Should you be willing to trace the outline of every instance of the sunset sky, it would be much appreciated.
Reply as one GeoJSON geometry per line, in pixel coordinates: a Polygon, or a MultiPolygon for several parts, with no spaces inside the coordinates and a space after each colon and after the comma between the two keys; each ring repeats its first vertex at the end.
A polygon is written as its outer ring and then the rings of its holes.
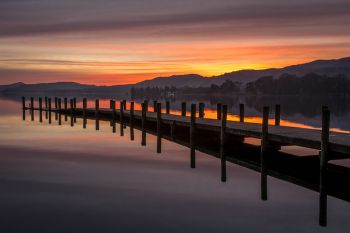
{"type": "Polygon", "coordinates": [[[69,81],[102,85],[134,83],[145,79],[176,74],[196,73],[206,76],[211,76],[242,69],[259,69],[284,66],[306,62],[318,59],[332,59],[350,56],[350,0],[344,0],[214,0],[47,0],[0,0],[0,84],[22,81],[27,83],[69,81]]]}

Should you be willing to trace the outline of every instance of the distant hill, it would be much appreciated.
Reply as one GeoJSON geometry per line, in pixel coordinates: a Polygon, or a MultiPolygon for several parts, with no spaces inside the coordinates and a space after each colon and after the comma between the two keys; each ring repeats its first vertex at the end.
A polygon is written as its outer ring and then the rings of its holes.
{"type": "Polygon", "coordinates": [[[25,84],[20,82],[8,85],[0,85],[0,92],[3,94],[19,93],[34,92],[59,92],[64,93],[71,92],[89,94],[104,94],[108,95],[115,94],[119,94],[124,95],[129,92],[131,87],[169,87],[173,86],[178,88],[185,87],[207,87],[212,84],[221,85],[227,80],[234,82],[239,82],[243,84],[254,81],[262,77],[271,76],[275,78],[285,74],[295,75],[299,77],[305,76],[307,74],[312,73],[320,75],[325,75],[331,77],[341,74],[346,77],[350,77],[350,57],[331,60],[317,60],[312,62],[296,65],[289,66],[282,68],[275,68],[260,70],[245,70],[235,71],[212,77],[205,77],[197,74],[175,75],[167,77],[158,77],[150,80],[146,80],[135,84],[126,85],[104,86],[89,85],[72,82],[42,83],[38,84],[25,84]]]}

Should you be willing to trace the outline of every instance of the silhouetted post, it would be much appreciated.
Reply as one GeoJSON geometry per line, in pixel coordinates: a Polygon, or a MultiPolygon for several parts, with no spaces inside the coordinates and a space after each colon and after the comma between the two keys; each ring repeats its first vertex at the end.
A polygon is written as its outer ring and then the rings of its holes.
{"type": "Polygon", "coordinates": [[[170,114],[170,102],[168,101],[166,101],[166,114],[170,114]]]}
{"type": "Polygon", "coordinates": [[[221,103],[217,103],[217,119],[220,120],[221,120],[222,112],[221,114],[222,108],[222,104],[221,103]]]}
{"type": "Polygon", "coordinates": [[[73,100],[73,106],[74,112],[73,113],[74,119],[74,123],[78,122],[77,121],[76,112],[77,104],[77,100],[75,97],[73,100]]]}
{"type": "Polygon", "coordinates": [[[74,100],[72,99],[70,99],[70,119],[71,127],[75,126],[74,125],[73,112],[74,104],[74,100]]]}
{"type": "Polygon", "coordinates": [[[158,103],[155,99],[153,102],[153,108],[154,112],[157,112],[157,103],[158,103]]]}
{"type": "Polygon", "coordinates": [[[34,121],[34,99],[32,96],[30,101],[31,103],[31,121],[34,121]]]}
{"type": "Polygon", "coordinates": [[[245,114],[244,104],[239,104],[239,114],[240,122],[244,122],[245,114]]]}
{"type": "Polygon", "coordinates": [[[65,115],[64,113],[65,117],[65,121],[69,120],[68,119],[68,113],[67,115],[68,104],[67,99],[65,96],[64,101],[64,107],[65,115]]]}
{"type": "Polygon", "coordinates": [[[280,110],[280,106],[281,105],[277,104],[275,106],[275,125],[278,126],[280,125],[280,113],[281,115],[280,110]]]}
{"type": "Polygon", "coordinates": [[[127,110],[127,101],[125,100],[123,100],[123,106],[124,110],[127,110]]]}
{"type": "Polygon", "coordinates": [[[26,102],[24,95],[22,98],[22,117],[24,121],[26,117],[25,114],[25,110],[26,106],[25,105],[25,100],[26,102]]]}
{"type": "Polygon", "coordinates": [[[112,132],[115,133],[116,133],[116,107],[115,100],[111,100],[111,107],[110,105],[112,112],[112,132]]]}
{"type": "Polygon", "coordinates": [[[141,121],[142,127],[141,125],[142,129],[142,134],[141,145],[144,146],[146,145],[146,107],[147,103],[145,100],[144,103],[141,104],[142,110],[142,123],[141,121]]]}
{"type": "Polygon", "coordinates": [[[120,101],[120,136],[124,136],[124,105],[123,107],[124,103],[123,101],[120,101]]]}
{"type": "Polygon", "coordinates": [[[186,116],[186,102],[182,102],[181,105],[181,116],[186,116]]]}
{"type": "Polygon", "coordinates": [[[133,123],[134,119],[134,102],[132,102],[134,101],[130,102],[130,140],[133,141],[134,139],[134,127],[133,123]]]}
{"type": "Polygon", "coordinates": [[[157,103],[157,153],[161,153],[161,126],[162,122],[161,115],[161,103],[157,103]]]}
{"type": "Polygon", "coordinates": [[[322,108],[322,129],[321,142],[320,161],[320,165],[319,190],[320,194],[319,205],[319,225],[324,226],[328,225],[327,224],[327,169],[329,149],[329,139],[330,117],[330,110],[326,107],[322,108]]]}
{"type": "Polygon", "coordinates": [[[203,118],[204,117],[205,105],[204,103],[199,103],[199,118],[203,118]]]}
{"type": "Polygon", "coordinates": [[[195,168],[196,163],[195,158],[195,131],[196,113],[196,104],[191,104],[191,116],[190,133],[190,164],[191,168],[195,168]]]}
{"type": "Polygon", "coordinates": [[[144,100],[145,105],[145,109],[147,113],[148,111],[149,101],[148,100],[144,100]]]}
{"type": "Polygon", "coordinates": [[[267,170],[266,166],[267,164],[266,162],[267,158],[266,158],[268,146],[268,129],[269,111],[269,107],[264,107],[263,110],[263,118],[262,127],[261,146],[261,158],[260,156],[261,162],[261,199],[263,200],[267,200],[267,170]]]}
{"type": "Polygon", "coordinates": [[[58,114],[57,110],[58,106],[57,108],[58,102],[58,100],[56,96],[54,99],[55,103],[54,101],[55,111],[55,119],[57,122],[58,118],[58,114]]]}
{"type": "Polygon", "coordinates": [[[58,124],[61,125],[62,123],[61,107],[61,98],[59,98],[58,101],[58,124]]]}
{"type": "Polygon", "coordinates": [[[98,130],[99,130],[99,99],[96,99],[95,102],[95,118],[96,122],[95,120],[96,125],[95,129],[98,130]]]}
{"type": "Polygon", "coordinates": [[[87,99],[85,98],[83,98],[83,128],[85,129],[87,125],[87,116],[86,112],[87,106],[87,99]]]}
{"type": "Polygon", "coordinates": [[[52,116],[50,115],[52,115],[51,112],[51,98],[48,98],[48,113],[49,123],[50,125],[52,120],[51,119],[52,116]]]}
{"type": "Polygon", "coordinates": [[[39,121],[42,122],[42,99],[43,98],[39,97],[39,121]]]}
{"type": "Polygon", "coordinates": [[[227,105],[223,105],[222,108],[221,128],[220,131],[220,149],[221,167],[221,180],[222,182],[226,182],[227,178],[226,171],[226,157],[225,153],[226,135],[227,116],[227,105]]]}
{"type": "Polygon", "coordinates": [[[45,96],[45,118],[48,119],[48,98],[49,97],[45,96]]]}

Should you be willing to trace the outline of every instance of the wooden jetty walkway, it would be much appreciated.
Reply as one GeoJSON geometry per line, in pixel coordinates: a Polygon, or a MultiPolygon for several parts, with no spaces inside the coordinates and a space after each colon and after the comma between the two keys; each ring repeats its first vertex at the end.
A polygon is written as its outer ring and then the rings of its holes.
{"type": "Polygon", "coordinates": [[[190,148],[190,168],[196,168],[196,150],[212,155],[220,159],[221,163],[221,182],[227,181],[226,165],[227,161],[252,169],[261,173],[261,200],[267,200],[267,176],[275,177],[319,192],[319,223],[322,227],[327,225],[327,194],[332,196],[350,202],[350,188],[348,184],[350,177],[350,168],[329,163],[330,160],[350,158],[350,134],[334,132],[330,132],[330,110],[326,107],[322,107],[322,130],[299,128],[280,126],[280,105],[275,106],[275,125],[269,125],[269,107],[263,107],[262,124],[244,122],[244,105],[240,103],[239,110],[240,122],[227,121],[227,105],[217,104],[217,119],[204,119],[204,104],[202,103],[190,105],[190,114],[186,116],[187,110],[185,101],[181,106],[181,115],[170,115],[170,102],[165,102],[165,110],[158,101],[153,102],[153,112],[148,111],[149,102],[145,101],[141,104],[142,110],[134,110],[134,102],[130,102],[130,108],[126,110],[126,101],[120,101],[120,109],[116,109],[116,102],[111,100],[109,109],[100,108],[98,98],[95,102],[95,108],[87,108],[87,101],[85,97],[81,108],[77,108],[76,98],[70,99],[64,98],[63,106],[60,98],[55,98],[53,109],[51,102],[51,98],[39,99],[39,106],[34,107],[34,98],[30,98],[30,105],[26,107],[26,99],[22,97],[24,121],[26,116],[25,111],[29,110],[31,114],[31,120],[34,120],[34,111],[39,111],[39,120],[43,122],[43,113],[51,125],[53,112],[58,123],[62,124],[62,115],[67,122],[69,116],[71,126],[74,126],[77,117],[83,119],[83,129],[87,124],[87,119],[94,119],[96,130],[99,130],[99,120],[110,121],[112,132],[116,133],[116,123],[120,124],[120,134],[124,135],[126,125],[130,130],[130,139],[134,141],[134,129],[142,130],[141,144],[146,146],[146,133],[157,135],[157,152],[161,153],[162,138],[172,141],[190,148]],[[290,154],[280,151],[281,146],[294,145],[319,150],[314,156],[301,156],[290,154]],[[260,140],[259,146],[246,143],[246,138],[254,138],[260,140]]]}

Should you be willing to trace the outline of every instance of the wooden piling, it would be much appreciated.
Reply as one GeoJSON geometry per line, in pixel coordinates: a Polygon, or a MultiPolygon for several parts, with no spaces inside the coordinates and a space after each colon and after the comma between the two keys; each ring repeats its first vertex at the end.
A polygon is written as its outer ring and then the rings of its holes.
{"type": "Polygon", "coordinates": [[[281,105],[277,104],[275,106],[275,125],[278,126],[280,125],[280,114],[281,114],[280,110],[280,106],[281,105]]]}
{"type": "Polygon", "coordinates": [[[76,113],[77,103],[77,98],[73,98],[73,109],[74,109],[73,113],[74,123],[78,122],[77,121],[76,113]]]}
{"type": "Polygon", "coordinates": [[[49,97],[45,96],[45,119],[48,119],[48,98],[49,97]]]}
{"type": "Polygon", "coordinates": [[[245,114],[245,109],[244,104],[239,104],[239,116],[240,122],[244,122],[245,114]]]}
{"type": "Polygon", "coordinates": [[[95,129],[98,130],[99,130],[99,99],[96,99],[95,102],[95,129]]]}
{"type": "Polygon", "coordinates": [[[146,145],[146,107],[147,103],[145,100],[144,103],[141,104],[142,110],[142,123],[141,121],[142,134],[141,145],[144,146],[146,145]]]}
{"type": "Polygon", "coordinates": [[[39,122],[40,122],[44,121],[42,119],[42,110],[43,112],[42,103],[42,97],[39,97],[39,122]]]}
{"type": "Polygon", "coordinates": [[[26,101],[24,96],[22,96],[22,117],[24,121],[26,119],[25,108],[26,108],[25,103],[26,101]]]}
{"type": "Polygon", "coordinates": [[[68,119],[68,113],[67,115],[68,104],[67,99],[65,96],[64,101],[64,109],[65,115],[64,113],[65,117],[65,121],[69,120],[68,119]]]}
{"type": "Polygon", "coordinates": [[[55,118],[56,122],[58,119],[58,115],[57,108],[58,110],[57,104],[58,106],[58,100],[56,96],[54,99],[55,114],[55,118]]]}
{"type": "Polygon", "coordinates": [[[51,118],[52,116],[51,111],[52,113],[51,108],[51,98],[48,98],[48,114],[49,124],[51,124],[52,119],[51,118]]]}
{"type": "Polygon", "coordinates": [[[268,129],[269,111],[269,107],[264,107],[263,110],[263,118],[262,127],[261,146],[261,154],[260,158],[261,170],[261,199],[263,200],[267,200],[267,161],[266,155],[267,157],[268,143],[268,129]]]}
{"type": "Polygon", "coordinates": [[[86,115],[87,107],[87,99],[85,98],[83,98],[83,128],[85,129],[87,125],[87,113],[86,115]]]}
{"type": "Polygon", "coordinates": [[[186,102],[182,102],[181,105],[181,116],[186,116],[186,102]]]}
{"type": "Polygon", "coordinates": [[[111,100],[111,106],[110,106],[112,110],[112,121],[111,119],[112,125],[112,132],[115,133],[116,133],[116,107],[115,100],[111,100]]]}
{"type": "Polygon", "coordinates": [[[166,101],[166,114],[170,114],[170,102],[168,101],[166,101]]]}
{"type": "Polygon", "coordinates": [[[34,121],[34,99],[32,96],[30,100],[31,108],[31,121],[34,121]]]}
{"type": "Polygon", "coordinates": [[[58,124],[61,125],[62,124],[62,120],[61,107],[61,98],[59,98],[58,101],[58,124]]]}
{"type": "Polygon", "coordinates": [[[124,136],[124,102],[122,101],[120,101],[120,136],[124,136]]]}
{"type": "Polygon", "coordinates": [[[222,108],[222,104],[221,103],[217,103],[217,119],[220,120],[221,120],[221,119],[222,113],[221,115],[222,108]]]}
{"type": "Polygon", "coordinates": [[[130,123],[129,121],[130,125],[130,140],[133,141],[134,139],[134,123],[133,125],[134,117],[134,102],[132,102],[134,101],[130,102],[130,123]]]}
{"type": "Polygon", "coordinates": [[[321,140],[320,163],[319,189],[320,194],[319,201],[319,225],[323,226],[327,226],[327,169],[329,149],[329,139],[330,117],[330,110],[327,108],[323,108],[322,111],[322,125],[321,140]]]}
{"type": "Polygon", "coordinates": [[[161,126],[162,122],[161,115],[162,114],[161,111],[161,103],[157,103],[157,153],[161,153],[161,126]]]}
{"type": "Polygon", "coordinates": [[[154,112],[157,112],[157,103],[158,103],[155,99],[153,102],[153,108],[154,112]]]}
{"type": "Polygon", "coordinates": [[[127,101],[125,100],[123,100],[123,106],[124,110],[127,110],[127,101]]]}
{"type": "Polygon", "coordinates": [[[203,103],[199,103],[199,118],[204,118],[205,112],[205,104],[203,103]]]}
{"type": "Polygon", "coordinates": [[[227,178],[226,171],[226,157],[225,153],[226,135],[227,116],[227,105],[222,105],[222,115],[221,119],[220,136],[220,149],[221,167],[221,180],[222,182],[226,182],[227,178]]]}
{"type": "Polygon", "coordinates": [[[73,112],[74,104],[74,100],[72,99],[70,99],[70,119],[71,127],[75,126],[74,125],[73,112]]]}
{"type": "Polygon", "coordinates": [[[191,115],[190,132],[190,166],[191,168],[195,168],[196,164],[195,155],[195,131],[196,113],[196,104],[191,104],[191,115]]]}

